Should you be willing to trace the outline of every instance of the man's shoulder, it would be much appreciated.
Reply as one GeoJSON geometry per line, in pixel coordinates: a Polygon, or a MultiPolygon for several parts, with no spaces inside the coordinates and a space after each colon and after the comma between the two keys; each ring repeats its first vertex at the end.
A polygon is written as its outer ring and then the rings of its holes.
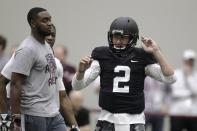
{"type": "Polygon", "coordinates": [[[138,56],[146,56],[151,55],[149,53],[145,52],[143,48],[135,47],[133,49],[134,53],[138,56]]]}
{"type": "Polygon", "coordinates": [[[33,56],[36,54],[34,49],[28,46],[21,46],[23,45],[19,46],[20,47],[16,49],[14,56],[15,57],[19,54],[27,55],[30,56],[28,55],[33,56]]]}
{"type": "Polygon", "coordinates": [[[16,56],[19,52],[23,52],[30,53],[32,55],[34,55],[37,50],[36,46],[35,41],[32,37],[33,36],[29,36],[25,38],[21,43],[17,49],[16,49],[15,54],[16,56]]]}
{"type": "Polygon", "coordinates": [[[28,45],[34,43],[34,40],[32,36],[27,36],[21,43],[21,45],[26,45],[27,44],[28,45]]]}
{"type": "Polygon", "coordinates": [[[98,46],[100,47],[96,47],[92,50],[95,51],[106,51],[110,48],[107,46],[98,46]]]}
{"type": "Polygon", "coordinates": [[[97,47],[93,49],[92,54],[93,55],[91,55],[93,59],[104,59],[110,56],[111,56],[111,52],[108,46],[99,46],[101,47],[97,47]]]}
{"type": "Polygon", "coordinates": [[[37,44],[38,42],[31,36],[27,36],[21,43],[18,48],[18,49],[22,48],[33,49],[37,47],[36,45],[39,45],[37,44]]]}
{"type": "Polygon", "coordinates": [[[152,54],[146,52],[146,50],[145,52],[143,48],[135,47],[134,49],[133,47],[134,56],[139,60],[144,62],[148,64],[151,64],[156,63],[156,60],[152,54]]]}

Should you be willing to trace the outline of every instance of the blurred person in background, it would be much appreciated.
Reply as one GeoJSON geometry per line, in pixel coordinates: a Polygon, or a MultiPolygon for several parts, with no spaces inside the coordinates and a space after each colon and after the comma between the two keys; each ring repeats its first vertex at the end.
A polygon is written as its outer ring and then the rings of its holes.
{"type": "MultiPolygon", "coordinates": [[[[6,76],[4,76],[1,72],[0,77],[0,106],[1,104],[0,109],[0,114],[9,113],[10,111],[10,83],[10,79],[7,79],[6,76]]],[[[7,45],[7,43],[6,39],[2,36],[0,34],[0,71],[2,72],[9,60],[9,56],[5,56],[4,53],[5,49],[7,45]]],[[[15,119],[14,122],[14,131],[19,131],[20,129],[20,119],[15,119]]],[[[16,45],[12,45],[11,50],[11,55],[13,54],[15,50],[13,49],[16,49],[16,45]]]]}
{"type": "Polygon", "coordinates": [[[83,106],[83,99],[84,101],[83,95],[81,91],[79,91],[72,90],[69,95],[71,102],[73,106],[74,111],[76,120],[77,120],[78,125],[80,129],[80,131],[90,131],[90,118],[89,114],[90,114],[89,110],[83,106]]]}
{"type": "Polygon", "coordinates": [[[66,47],[62,45],[58,45],[54,47],[54,51],[55,57],[59,59],[63,66],[63,72],[64,70],[63,79],[64,85],[66,89],[67,94],[69,94],[69,93],[72,89],[71,83],[72,79],[72,78],[74,75],[76,71],[75,67],[67,63],[68,51],[66,47]]]}
{"type": "Polygon", "coordinates": [[[182,57],[183,61],[183,67],[180,69],[175,70],[175,75],[176,73],[177,80],[171,87],[172,92],[171,93],[171,104],[170,108],[171,122],[171,131],[182,131],[185,129],[188,131],[197,131],[197,83],[197,73],[195,69],[196,53],[192,50],[185,50],[182,57]]]}
{"type": "Polygon", "coordinates": [[[4,66],[7,62],[9,58],[4,54],[7,44],[7,41],[5,37],[1,35],[0,36],[0,72],[2,70],[4,66]]]}
{"type": "Polygon", "coordinates": [[[168,89],[166,85],[165,84],[155,80],[150,77],[146,77],[144,85],[145,99],[145,108],[146,124],[146,128],[150,128],[151,126],[151,131],[163,131],[164,120],[165,116],[167,113],[167,104],[168,100],[166,95],[168,94],[168,89]]]}
{"type": "MultiPolygon", "coordinates": [[[[1,88],[3,84],[7,85],[7,84],[6,80],[7,81],[1,74],[0,76],[0,93],[2,92],[2,95],[0,94],[0,106],[1,104],[0,109],[0,113],[4,113],[7,112],[7,107],[6,94],[6,90],[5,88],[1,88]],[[4,94],[6,95],[3,95],[4,94]]],[[[5,37],[1,35],[0,36],[0,71],[2,71],[3,67],[4,67],[8,60],[8,59],[4,54],[5,49],[7,45],[7,41],[5,37]]]]}

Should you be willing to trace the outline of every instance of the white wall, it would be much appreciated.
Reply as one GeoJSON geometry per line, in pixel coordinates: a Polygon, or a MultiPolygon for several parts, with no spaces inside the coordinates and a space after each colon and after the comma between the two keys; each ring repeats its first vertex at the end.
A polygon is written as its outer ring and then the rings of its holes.
{"type": "Polygon", "coordinates": [[[161,1],[155,0],[1,0],[0,5],[0,17],[1,15],[0,33],[4,35],[8,38],[10,44],[18,44],[28,35],[30,30],[26,20],[26,15],[30,8],[37,6],[46,8],[51,14],[53,18],[53,21],[57,28],[57,43],[65,44],[70,49],[70,56],[69,61],[77,66],[77,62],[82,56],[90,54],[92,49],[96,46],[107,44],[107,33],[109,26],[113,19],[119,16],[129,16],[134,18],[138,23],[140,30],[140,35],[142,34],[153,37],[160,45],[167,57],[174,67],[180,67],[182,51],[186,48],[192,48],[197,51],[196,39],[197,29],[196,23],[197,23],[196,7],[197,1],[193,0],[185,1],[187,0],[165,0],[161,1]]]}

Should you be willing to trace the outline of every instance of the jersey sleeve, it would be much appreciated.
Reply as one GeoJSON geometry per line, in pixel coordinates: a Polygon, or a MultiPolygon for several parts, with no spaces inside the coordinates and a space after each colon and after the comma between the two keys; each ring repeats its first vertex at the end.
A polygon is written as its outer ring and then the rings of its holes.
{"type": "Polygon", "coordinates": [[[19,48],[15,53],[12,66],[12,72],[18,73],[21,74],[28,76],[29,76],[31,69],[35,61],[36,54],[35,54],[33,50],[27,47],[22,47],[24,48],[19,48]]]}
{"type": "Polygon", "coordinates": [[[176,80],[175,72],[173,75],[169,76],[164,76],[159,65],[157,64],[150,64],[146,66],[145,69],[145,74],[159,81],[163,82],[167,84],[171,84],[175,82],[176,80]]]}
{"type": "Polygon", "coordinates": [[[77,80],[76,77],[76,73],[74,76],[72,80],[72,85],[73,89],[79,90],[86,87],[91,83],[99,76],[100,72],[100,66],[98,61],[97,60],[93,60],[92,64],[91,65],[86,71],[84,75],[84,78],[81,80],[77,80]]]}

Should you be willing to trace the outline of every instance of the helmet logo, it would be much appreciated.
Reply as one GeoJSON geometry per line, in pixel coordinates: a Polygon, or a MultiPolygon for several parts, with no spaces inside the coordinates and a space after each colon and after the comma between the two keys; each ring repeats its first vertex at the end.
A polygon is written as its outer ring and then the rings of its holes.
{"type": "Polygon", "coordinates": [[[113,29],[112,34],[118,34],[123,35],[124,33],[124,31],[122,30],[114,30],[113,29]]]}

